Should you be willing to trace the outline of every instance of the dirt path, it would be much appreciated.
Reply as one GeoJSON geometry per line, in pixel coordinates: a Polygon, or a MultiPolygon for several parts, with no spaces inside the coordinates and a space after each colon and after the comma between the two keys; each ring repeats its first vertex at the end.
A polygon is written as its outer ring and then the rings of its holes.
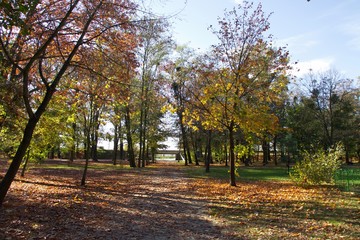
{"type": "Polygon", "coordinates": [[[206,206],[210,199],[201,198],[191,188],[191,179],[186,178],[183,170],[173,165],[162,165],[143,169],[114,171],[94,170],[89,171],[87,188],[78,187],[81,174],[80,170],[38,169],[32,169],[25,178],[20,178],[15,182],[4,206],[0,211],[0,239],[157,239],[231,239],[223,233],[221,226],[216,226],[207,214],[206,206]]]}

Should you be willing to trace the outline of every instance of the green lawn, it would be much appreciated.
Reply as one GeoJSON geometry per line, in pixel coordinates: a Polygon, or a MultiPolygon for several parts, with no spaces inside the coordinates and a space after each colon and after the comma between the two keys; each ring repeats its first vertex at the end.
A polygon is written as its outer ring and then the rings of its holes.
{"type": "MultiPolygon", "coordinates": [[[[247,181],[286,181],[290,180],[287,169],[279,167],[237,167],[237,179],[247,181]]],[[[229,178],[229,168],[222,166],[210,166],[210,173],[205,173],[204,167],[196,167],[190,168],[186,171],[191,177],[200,178],[204,178],[225,179],[229,178]]]]}

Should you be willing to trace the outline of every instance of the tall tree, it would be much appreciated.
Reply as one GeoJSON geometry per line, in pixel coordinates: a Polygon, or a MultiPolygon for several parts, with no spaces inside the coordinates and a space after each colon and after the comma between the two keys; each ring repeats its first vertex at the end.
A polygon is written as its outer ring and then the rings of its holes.
{"type": "Polygon", "coordinates": [[[342,142],[345,148],[348,162],[350,152],[355,153],[359,131],[358,130],[359,116],[358,112],[359,102],[359,89],[353,81],[344,77],[335,70],[330,70],[325,72],[315,73],[311,71],[305,78],[300,81],[302,85],[298,88],[304,90],[296,96],[289,111],[289,125],[293,131],[294,135],[298,142],[298,147],[303,150],[314,152],[320,149],[326,150],[335,146],[338,142],[342,142]]]}
{"type": "MultiPolygon", "coordinates": [[[[271,47],[271,38],[265,41],[264,33],[269,27],[268,17],[262,10],[261,3],[256,7],[251,3],[246,2],[225,14],[224,18],[219,19],[220,30],[213,29],[213,33],[219,38],[219,43],[213,47],[212,56],[208,57],[207,64],[202,66],[199,70],[200,76],[197,85],[201,86],[200,91],[194,94],[195,103],[204,114],[203,125],[208,128],[226,129],[228,131],[230,160],[230,185],[235,186],[235,158],[234,151],[235,143],[234,133],[240,129],[244,132],[251,132],[258,133],[265,129],[272,130],[277,123],[276,117],[269,112],[269,100],[278,98],[279,94],[287,84],[287,78],[282,76],[286,74],[288,59],[287,51],[281,48],[276,49],[271,47]]],[[[191,115],[195,116],[197,112],[193,111],[191,115]]]]}
{"type": "Polygon", "coordinates": [[[139,29],[140,41],[141,43],[138,49],[138,56],[140,65],[139,70],[140,87],[139,100],[140,117],[139,122],[139,150],[138,165],[144,167],[147,156],[146,152],[148,139],[147,136],[149,125],[149,120],[151,112],[150,109],[154,109],[155,106],[150,106],[150,104],[155,102],[151,100],[151,96],[162,98],[156,91],[154,95],[154,89],[159,81],[159,72],[161,66],[171,52],[173,43],[170,37],[166,35],[169,25],[164,19],[153,19],[150,17],[145,17],[143,21],[141,21],[141,25],[139,29]]]}
{"type": "MultiPolygon", "coordinates": [[[[23,24],[15,24],[11,21],[2,21],[0,31],[1,58],[3,63],[9,67],[10,71],[6,72],[6,79],[21,90],[22,102],[27,115],[27,122],[24,128],[24,133],[20,144],[5,176],[0,183],[0,204],[2,204],[10,186],[17,172],[31,140],[35,128],[39,120],[45,111],[57,88],[62,78],[66,75],[74,60],[80,63],[82,56],[80,50],[89,48],[95,40],[107,33],[109,29],[117,28],[122,29],[128,25],[130,16],[136,8],[130,1],[120,1],[94,0],[82,1],[76,0],[68,2],[51,0],[50,1],[40,2],[29,8],[24,14],[20,14],[19,18],[23,24]]],[[[8,19],[10,15],[5,11],[1,11],[1,19],[8,19]]],[[[13,1],[12,9],[17,8],[13,1]]],[[[121,39],[123,31],[118,32],[121,39]]]]}

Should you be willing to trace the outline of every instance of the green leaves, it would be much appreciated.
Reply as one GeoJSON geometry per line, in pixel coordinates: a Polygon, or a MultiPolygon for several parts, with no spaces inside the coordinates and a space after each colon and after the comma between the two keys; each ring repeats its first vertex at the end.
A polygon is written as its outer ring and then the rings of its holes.
{"type": "Polygon", "coordinates": [[[342,145],[338,144],[334,149],[331,149],[327,152],[323,150],[319,150],[313,154],[306,152],[303,153],[303,160],[296,163],[290,176],[291,176],[292,180],[301,184],[307,184],[314,185],[324,183],[333,183],[336,171],[340,168],[341,164],[341,158],[344,154],[342,145]]]}

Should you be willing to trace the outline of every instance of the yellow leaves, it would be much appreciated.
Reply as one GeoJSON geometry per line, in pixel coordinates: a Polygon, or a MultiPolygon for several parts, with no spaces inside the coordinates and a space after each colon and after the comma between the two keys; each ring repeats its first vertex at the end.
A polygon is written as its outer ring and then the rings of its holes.
{"type": "Polygon", "coordinates": [[[232,88],[233,84],[229,83],[226,85],[226,91],[228,91],[232,88]]]}
{"type": "Polygon", "coordinates": [[[72,201],[75,203],[78,203],[79,204],[83,202],[83,199],[78,196],[78,194],[77,194],[73,197],[72,201]]]}
{"type": "Polygon", "coordinates": [[[161,113],[166,113],[168,111],[172,112],[170,113],[175,113],[174,107],[170,104],[166,104],[168,105],[163,105],[161,108],[161,113]]]}

